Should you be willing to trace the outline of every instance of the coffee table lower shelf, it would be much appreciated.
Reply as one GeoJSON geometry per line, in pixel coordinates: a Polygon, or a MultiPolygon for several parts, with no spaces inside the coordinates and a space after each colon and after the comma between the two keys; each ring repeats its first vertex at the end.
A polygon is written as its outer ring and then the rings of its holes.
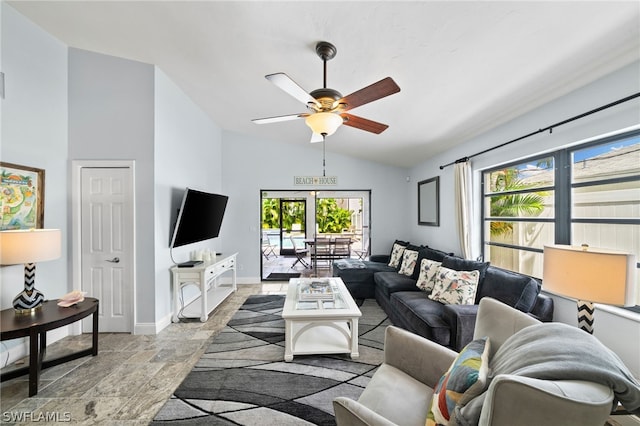
{"type": "Polygon", "coordinates": [[[292,320],[285,320],[285,351],[284,360],[288,362],[292,361],[294,355],[326,354],[349,353],[352,359],[359,358],[358,345],[358,319],[354,318],[350,320],[342,322],[336,321],[322,321],[304,322],[292,320]]]}

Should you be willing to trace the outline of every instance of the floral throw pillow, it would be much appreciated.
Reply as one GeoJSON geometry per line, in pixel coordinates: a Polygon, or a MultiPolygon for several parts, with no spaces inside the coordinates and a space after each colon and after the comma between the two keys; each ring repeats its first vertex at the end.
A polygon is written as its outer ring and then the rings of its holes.
{"type": "Polygon", "coordinates": [[[434,390],[430,410],[427,417],[426,426],[432,426],[449,425],[456,405],[463,406],[477,396],[484,392],[487,385],[488,367],[489,361],[488,357],[490,345],[488,337],[471,341],[458,355],[448,370],[440,379],[434,390]]]}
{"type": "Polygon", "coordinates": [[[427,296],[431,299],[446,304],[470,305],[474,304],[480,273],[478,270],[470,271],[457,271],[440,266],[435,278],[434,290],[427,296]]]}
{"type": "Polygon", "coordinates": [[[422,290],[428,292],[432,291],[435,283],[435,278],[441,263],[436,261],[425,258],[421,260],[419,276],[415,285],[422,290]]]}
{"type": "Polygon", "coordinates": [[[405,249],[403,253],[402,259],[402,263],[398,273],[409,276],[412,276],[417,262],[418,256],[418,251],[407,249],[405,249]]]}
{"type": "Polygon", "coordinates": [[[389,263],[388,266],[389,266],[397,268],[400,264],[402,257],[404,251],[406,247],[400,244],[396,243],[394,243],[390,257],[389,263]]]}

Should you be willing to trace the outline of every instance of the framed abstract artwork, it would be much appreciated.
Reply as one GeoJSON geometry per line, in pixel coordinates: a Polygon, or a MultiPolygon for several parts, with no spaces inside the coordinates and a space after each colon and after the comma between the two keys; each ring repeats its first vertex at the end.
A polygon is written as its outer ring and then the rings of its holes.
{"type": "Polygon", "coordinates": [[[428,226],[439,226],[439,176],[418,182],[418,224],[428,226]]]}
{"type": "Polygon", "coordinates": [[[44,193],[45,171],[41,169],[4,162],[0,162],[0,230],[19,229],[43,228],[44,220],[44,193]]]}

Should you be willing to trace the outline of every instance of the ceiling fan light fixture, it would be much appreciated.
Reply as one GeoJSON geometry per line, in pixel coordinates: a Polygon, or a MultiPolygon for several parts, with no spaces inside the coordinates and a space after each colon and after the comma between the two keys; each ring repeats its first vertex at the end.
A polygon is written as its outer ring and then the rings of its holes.
{"type": "Polygon", "coordinates": [[[343,118],[339,114],[328,112],[318,112],[310,115],[305,119],[305,123],[311,128],[314,133],[322,134],[326,136],[333,134],[343,122],[343,118]]]}

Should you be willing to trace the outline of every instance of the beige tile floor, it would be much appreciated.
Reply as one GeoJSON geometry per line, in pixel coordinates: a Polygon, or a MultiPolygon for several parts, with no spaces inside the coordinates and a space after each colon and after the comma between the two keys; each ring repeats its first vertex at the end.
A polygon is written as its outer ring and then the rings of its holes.
{"type": "MultiPolygon", "coordinates": [[[[206,323],[195,321],[172,324],[156,335],[140,335],[99,333],[99,355],[95,357],[88,356],[42,371],[38,395],[28,398],[28,375],[2,383],[0,390],[0,424],[59,424],[64,421],[79,424],[132,425],[147,425],[200,357],[214,336],[223,328],[230,318],[250,294],[273,294],[286,292],[287,283],[276,282],[267,284],[239,285],[238,290],[214,311],[206,323]]],[[[46,354],[53,356],[90,346],[90,335],[69,336],[49,346],[46,354]]]]}

